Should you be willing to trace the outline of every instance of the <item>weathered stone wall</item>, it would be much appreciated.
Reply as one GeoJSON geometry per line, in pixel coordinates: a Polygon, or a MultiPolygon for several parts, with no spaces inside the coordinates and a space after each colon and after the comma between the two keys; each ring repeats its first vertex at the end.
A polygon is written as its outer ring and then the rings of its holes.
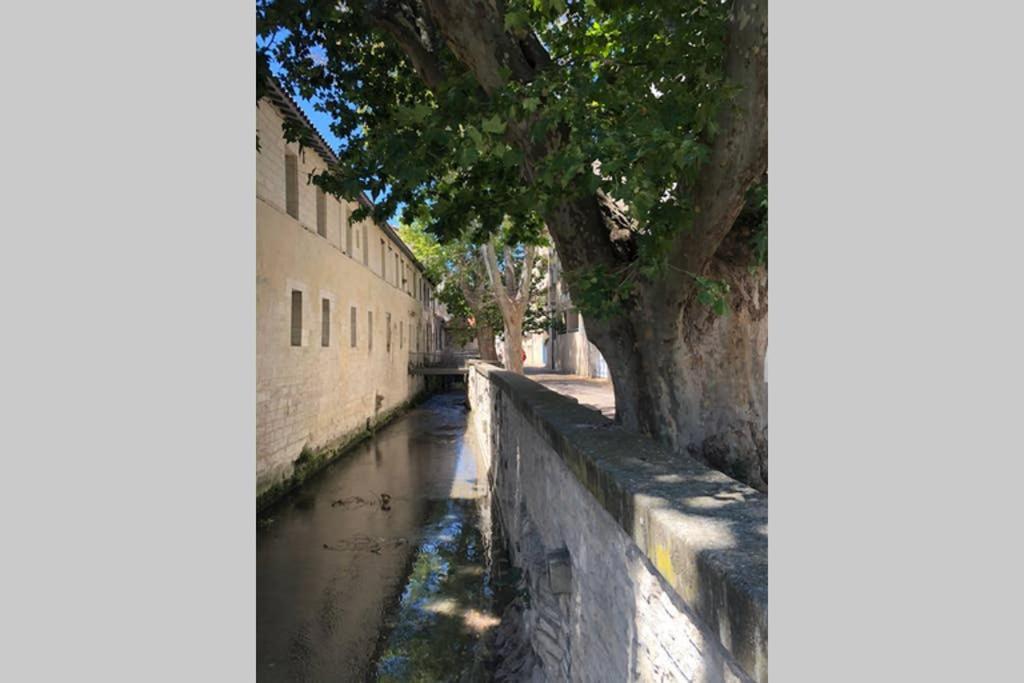
{"type": "Polygon", "coordinates": [[[347,254],[347,220],[355,205],[326,196],[326,237],[316,233],[316,189],[307,183],[308,174],[326,163],[310,148],[300,154],[296,146],[286,144],[281,133],[282,116],[272,104],[264,102],[256,107],[260,146],[257,155],[256,211],[257,343],[257,497],[273,492],[296,473],[296,461],[303,449],[322,455],[363,434],[369,424],[375,424],[421,393],[425,380],[408,373],[409,353],[427,350],[438,321],[418,297],[419,272],[412,278],[413,266],[399,253],[399,264],[409,268],[404,287],[391,256],[382,278],[379,239],[398,253],[398,245],[371,221],[353,225],[352,254],[347,254]],[[299,221],[285,211],[285,149],[299,155],[299,221]],[[302,291],[302,345],[291,345],[291,290],[302,291]],[[321,344],[322,299],[330,300],[330,337],[328,347],[321,344]],[[356,345],[351,344],[351,308],[356,310],[356,345]],[[368,312],[373,313],[373,341],[370,349],[368,312]],[[369,241],[370,253],[365,266],[361,253],[369,241]],[[390,313],[391,349],[387,349],[387,324],[390,313]]]}
{"type": "Polygon", "coordinates": [[[470,370],[468,384],[473,429],[514,563],[523,570],[529,596],[524,618],[529,641],[548,681],[767,681],[767,503],[761,494],[695,462],[680,465],[651,440],[622,430],[601,415],[526,378],[477,363],[470,370]]]}

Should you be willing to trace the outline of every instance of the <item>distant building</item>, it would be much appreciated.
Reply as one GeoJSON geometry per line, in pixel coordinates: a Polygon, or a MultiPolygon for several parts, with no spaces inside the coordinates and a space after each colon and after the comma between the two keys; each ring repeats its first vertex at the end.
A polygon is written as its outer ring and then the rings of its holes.
{"type": "Polygon", "coordinates": [[[528,335],[524,342],[524,350],[527,354],[526,365],[546,368],[553,371],[594,378],[609,378],[608,367],[600,351],[588,340],[583,318],[572,302],[562,276],[561,264],[554,248],[545,248],[542,255],[549,261],[546,276],[542,285],[547,291],[547,306],[565,330],[562,334],[551,329],[547,332],[528,335]]]}
{"type": "MultiPolygon", "coordinates": [[[[295,461],[305,448],[314,452],[342,444],[423,390],[424,379],[410,375],[409,366],[425,353],[439,351],[444,345],[444,314],[421,264],[389,225],[368,219],[351,225],[349,218],[357,205],[325,194],[307,181],[311,174],[337,161],[336,155],[319,135],[314,146],[303,150],[283,139],[282,121],[295,118],[314,128],[283,89],[273,83],[269,95],[257,104],[256,220],[257,336],[257,496],[290,479],[295,461]]],[[[371,206],[364,195],[359,204],[371,206]]]]}

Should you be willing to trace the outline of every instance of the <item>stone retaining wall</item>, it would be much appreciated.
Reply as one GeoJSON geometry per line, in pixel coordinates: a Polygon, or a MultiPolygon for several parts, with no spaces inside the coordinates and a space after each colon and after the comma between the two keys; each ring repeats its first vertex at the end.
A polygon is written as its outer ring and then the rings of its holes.
{"type": "Polygon", "coordinates": [[[514,564],[522,570],[529,593],[524,618],[529,641],[543,671],[543,679],[551,681],[767,681],[767,500],[762,494],[692,460],[676,460],[651,440],[622,430],[595,411],[523,377],[483,363],[474,363],[467,377],[471,424],[514,564]]]}

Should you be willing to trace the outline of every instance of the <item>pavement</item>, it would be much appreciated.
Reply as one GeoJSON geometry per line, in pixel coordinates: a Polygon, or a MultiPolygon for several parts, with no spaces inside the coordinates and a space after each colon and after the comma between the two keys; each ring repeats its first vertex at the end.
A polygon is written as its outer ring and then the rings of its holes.
{"type": "Polygon", "coordinates": [[[611,381],[607,379],[597,379],[555,372],[543,367],[527,367],[523,369],[529,378],[559,393],[574,398],[580,403],[598,411],[610,419],[614,419],[615,411],[615,404],[613,387],[611,381]]]}

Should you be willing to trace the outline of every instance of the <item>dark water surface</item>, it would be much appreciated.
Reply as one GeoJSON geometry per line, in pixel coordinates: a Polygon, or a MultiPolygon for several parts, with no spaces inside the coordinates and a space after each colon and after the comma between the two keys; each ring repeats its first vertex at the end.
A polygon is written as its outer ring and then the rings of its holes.
{"type": "Polygon", "coordinates": [[[494,565],[505,561],[492,532],[485,482],[478,481],[476,457],[466,438],[466,411],[461,393],[438,394],[383,429],[380,433],[335,462],[288,499],[266,513],[257,534],[257,668],[259,681],[484,680],[481,640],[498,622],[502,599],[493,588],[494,565]]]}

